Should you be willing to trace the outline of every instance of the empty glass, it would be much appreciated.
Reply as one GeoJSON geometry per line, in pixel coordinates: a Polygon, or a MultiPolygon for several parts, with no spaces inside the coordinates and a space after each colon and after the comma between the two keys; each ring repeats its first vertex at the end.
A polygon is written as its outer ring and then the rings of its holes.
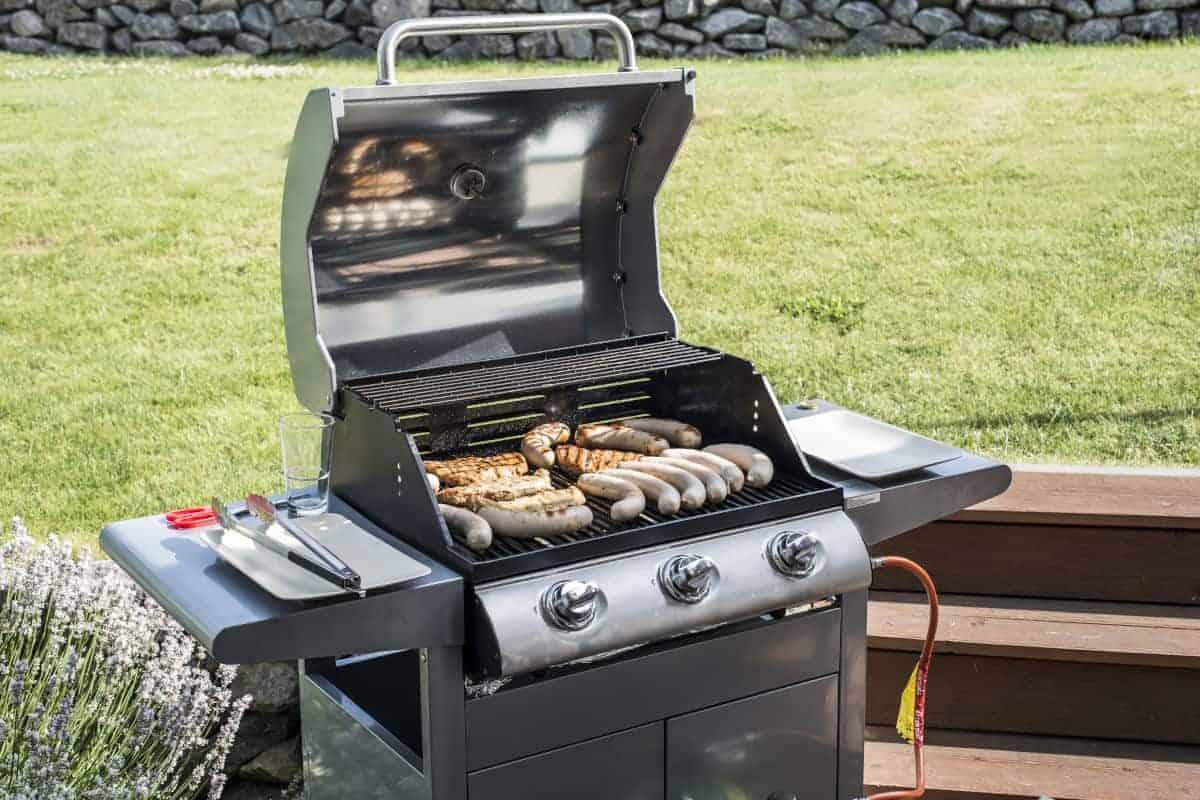
{"type": "Polygon", "coordinates": [[[326,414],[295,413],[282,416],[279,421],[281,437],[283,474],[288,505],[299,515],[313,515],[323,513],[328,509],[330,459],[334,417],[326,414]]]}

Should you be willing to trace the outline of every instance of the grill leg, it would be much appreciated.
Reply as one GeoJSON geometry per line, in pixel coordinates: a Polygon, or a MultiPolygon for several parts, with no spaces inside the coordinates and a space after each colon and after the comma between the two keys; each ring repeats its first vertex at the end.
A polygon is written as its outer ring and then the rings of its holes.
{"type": "Polygon", "coordinates": [[[421,653],[422,700],[424,709],[425,773],[431,784],[433,800],[467,800],[465,721],[465,697],[462,650],[458,647],[425,648],[421,653]]]}
{"type": "Polygon", "coordinates": [[[841,636],[838,730],[838,800],[849,800],[862,796],[863,786],[866,686],[866,664],[867,590],[844,594],[841,600],[841,636]]]}

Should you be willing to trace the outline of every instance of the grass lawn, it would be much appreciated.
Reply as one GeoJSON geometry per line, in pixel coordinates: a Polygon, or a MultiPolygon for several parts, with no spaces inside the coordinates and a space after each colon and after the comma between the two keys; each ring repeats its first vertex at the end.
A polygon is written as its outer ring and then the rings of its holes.
{"type": "MultiPolygon", "coordinates": [[[[698,119],[659,201],[663,277],[687,339],[747,356],[767,371],[781,399],[821,396],[1002,460],[1195,465],[1200,456],[1200,44],[1134,48],[1036,49],[978,54],[916,54],[876,59],[699,64],[698,119]]],[[[0,58],[0,514],[22,513],[33,531],[59,530],[89,540],[104,521],[278,487],[275,417],[294,408],[278,298],[278,212],[289,137],[308,88],[373,83],[373,64],[312,63],[268,79],[239,79],[213,63],[0,58]]],[[[579,67],[486,65],[467,68],[405,68],[412,79],[572,70],[579,67]]]]}

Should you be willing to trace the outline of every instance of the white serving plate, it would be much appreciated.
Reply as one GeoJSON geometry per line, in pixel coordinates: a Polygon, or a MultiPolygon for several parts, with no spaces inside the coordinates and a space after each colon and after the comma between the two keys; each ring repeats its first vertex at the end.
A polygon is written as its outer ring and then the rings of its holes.
{"type": "MultiPolygon", "coordinates": [[[[339,514],[328,513],[316,516],[293,518],[309,533],[335,553],[361,576],[363,591],[381,588],[430,574],[430,568],[369,533],[339,514]]],[[[329,598],[353,593],[324,580],[244,535],[215,526],[204,530],[201,537],[220,557],[276,598],[292,601],[303,601],[329,598]]],[[[240,523],[263,530],[269,536],[303,554],[307,550],[278,525],[265,526],[252,518],[241,518],[240,523]]]]}
{"type": "Polygon", "coordinates": [[[963,451],[946,444],[915,434],[848,410],[840,409],[796,418],[788,422],[794,441],[805,454],[861,479],[874,481],[895,477],[958,458],[963,451]]]}

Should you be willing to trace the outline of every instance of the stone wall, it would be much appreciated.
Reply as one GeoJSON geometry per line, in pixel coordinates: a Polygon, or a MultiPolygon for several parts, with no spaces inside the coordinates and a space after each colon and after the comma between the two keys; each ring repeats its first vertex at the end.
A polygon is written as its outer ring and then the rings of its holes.
{"type": "Polygon", "coordinates": [[[224,800],[283,800],[299,798],[301,791],[301,747],[297,664],[293,661],[241,666],[233,686],[235,697],[247,693],[254,695],[253,703],[243,718],[232,748],[226,760],[226,769],[230,779],[222,796],[224,800]]]}
{"type": "MultiPolygon", "coordinates": [[[[311,53],[350,58],[371,58],[382,28],[402,18],[461,14],[583,10],[611,12],[623,18],[635,34],[639,52],[644,56],[685,59],[823,52],[866,54],[901,48],[976,49],[1062,41],[1079,44],[1120,43],[1200,35],[1200,0],[601,0],[219,0],[0,0],[0,50],[26,53],[101,52],[140,55],[311,53]]],[[[494,35],[461,39],[442,36],[404,43],[411,57],[464,58],[574,59],[607,58],[614,54],[610,39],[583,30],[556,34],[494,35]]]]}

